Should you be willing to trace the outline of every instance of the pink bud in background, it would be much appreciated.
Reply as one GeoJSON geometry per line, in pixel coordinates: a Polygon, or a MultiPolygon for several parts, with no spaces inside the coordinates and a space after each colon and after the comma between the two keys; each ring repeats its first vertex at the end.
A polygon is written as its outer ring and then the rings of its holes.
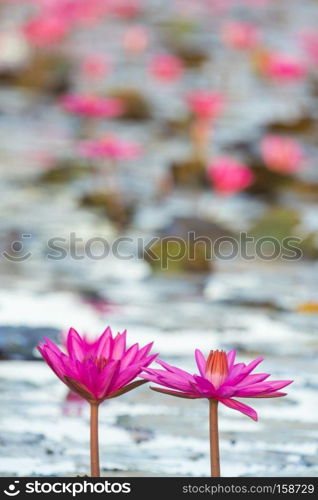
{"type": "Polygon", "coordinates": [[[108,57],[100,54],[91,54],[86,57],[82,62],[81,67],[81,72],[88,78],[96,80],[101,78],[109,74],[112,68],[112,63],[108,57]]]}
{"type": "Polygon", "coordinates": [[[224,96],[218,93],[206,91],[197,90],[190,92],[187,96],[187,103],[192,113],[196,115],[199,118],[214,120],[223,112],[225,104],[225,100],[224,96]]]}
{"type": "Polygon", "coordinates": [[[318,31],[308,30],[304,32],[300,35],[302,45],[307,55],[314,64],[318,64],[318,31]]]}
{"type": "Polygon", "coordinates": [[[214,188],[218,193],[225,194],[234,194],[250,186],[254,180],[254,176],[251,170],[245,165],[230,157],[223,156],[217,158],[210,163],[207,168],[207,174],[214,188]]]}
{"type": "Polygon", "coordinates": [[[123,38],[123,45],[126,51],[127,52],[136,55],[141,53],[145,51],[148,45],[149,41],[149,35],[147,29],[142,26],[135,25],[126,29],[123,38]]]}
{"type": "Polygon", "coordinates": [[[25,36],[30,43],[37,46],[43,47],[56,44],[62,41],[69,31],[69,24],[67,20],[59,17],[47,16],[41,15],[30,20],[21,28],[25,36]]]}
{"type": "Polygon", "coordinates": [[[124,106],[120,100],[116,98],[107,98],[91,95],[66,94],[68,95],[63,96],[60,102],[65,111],[79,115],[100,118],[107,118],[116,117],[122,114],[124,106]]]}
{"type": "Polygon", "coordinates": [[[177,57],[173,55],[167,54],[159,54],[154,56],[149,66],[149,71],[154,77],[160,81],[167,82],[171,82],[177,80],[182,76],[184,71],[184,67],[182,61],[177,57]]]}
{"type": "Polygon", "coordinates": [[[261,143],[261,152],[264,162],[269,169],[283,173],[291,173],[300,169],[304,158],[303,151],[299,143],[289,138],[271,135],[264,138],[261,143]]]}
{"type": "Polygon", "coordinates": [[[223,24],[222,29],[222,37],[225,44],[230,47],[241,50],[247,50],[252,48],[256,46],[260,39],[260,32],[258,28],[253,24],[235,21],[228,21],[223,24]]]}
{"type": "Polygon", "coordinates": [[[296,82],[305,78],[308,71],[305,62],[293,56],[282,54],[277,53],[273,54],[269,54],[266,60],[264,68],[264,72],[266,76],[281,83],[289,83],[296,82]]]}
{"type": "Polygon", "coordinates": [[[141,0],[108,0],[108,4],[112,13],[120,17],[125,19],[129,19],[134,17],[140,13],[142,9],[141,0]]]}

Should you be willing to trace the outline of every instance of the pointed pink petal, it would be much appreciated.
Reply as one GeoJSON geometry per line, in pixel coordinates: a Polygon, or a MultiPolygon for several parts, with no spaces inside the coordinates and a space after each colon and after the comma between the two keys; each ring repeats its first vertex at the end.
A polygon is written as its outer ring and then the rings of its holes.
{"type": "Polygon", "coordinates": [[[111,334],[109,330],[106,330],[99,338],[94,346],[94,349],[92,355],[97,358],[103,358],[107,359],[106,353],[110,351],[110,340],[111,334]]]}
{"type": "Polygon", "coordinates": [[[111,386],[115,383],[116,379],[116,375],[118,374],[120,361],[114,360],[108,363],[103,371],[98,375],[97,386],[97,394],[99,399],[104,398],[111,393],[111,386]]]}
{"type": "Polygon", "coordinates": [[[157,363],[163,367],[169,372],[180,376],[187,380],[189,379],[193,380],[193,376],[189,373],[183,370],[169,364],[159,359],[155,362],[157,363]]]}
{"type": "Polygon", "coordinates": [[[200,392],[211,396],[211,397],[216,394],[216,390],[213,384],[205,378],[195,375],[193,377],[195,381],[195,386],[199,391],[200,392]]]}
{"type": "Polygon", "coordinates": [[[151,342],[140,349],[136,356],[135,361],[135,362],[139,362],[141,359],[146,357],[152,348],[153,344],[153,342],[151,342]]]}
{"type": "Polygon", "coordinates": [[[255,410],[249,406],[238,401],[233,399],[220,399],[220,402],[232,409],[239,411],[244,414],[245,414],[251,418],[256,421],[259,419],[255,410]]]}
{"type": "Polygon", "coordinates": [[[236,355],[236,351],[234,350],[228,351],[227,356],[228,367],[229,373],[232,368],[233,367],[236,355]]]}
{"type": "Polygon", "coordinates": [[[150,387],[150,389],[154,390],[154,391],[181,398],[190,399],[197,399],[203,397],[198,394],[194,394],[190,392],[182,392],[170,390],[166,390],[161,388],[155,387],[150,387]]]}
{"type": "Polygon", "coordinates": [[[120,367],[121,371],[134,362],[136,355],[138,351],[139,346],[138,344],[134,344],[127,350],[123,357],[121,361],[121,365],[120,367]]]}
{"type": "Polygon", "coordinates": [[[117,359],[117,360],[121,359],[125,350],[126,346],[126,329],[122,334],[118,333],[114,340],[112,355],[112,359],[117,359]]]}
{"type": "Polygon", "coordinates": [[[243,387],[247,385],[250,385],[261,382],[267,379],[270,375],[271,374],[264,373],[261,373],[257,374],[249,375],[243,379],[243,381],[236,385],[237,389],[239,387],[243,387]]]}
{"type": "Polygon", "coordinates": [[[281,392],[274,392],[272,393],[264,394],[254,395],[253,398],[271,398],[282,397],[287,395],[287,393],[281,392]]]}
{"type": "Polygon", "coordinates": [[[239,397],[253,397],[257,394],[265,394],[275,392],[293,382],[289,380],[283,380],[281,381],[265,382],[251,385],[244,387],[238,387],[236,391],[235,390],[235,395],[239,397]]]}
{"type": "Polygon", "coordinates": [[[206,361],[206,360],[202,352],[198,349],[196,349],[195,352],[195,357],[197,366],[202,377],[205,377],[206,361]]]}
{"type": "Polygon", "coordinates": [[[114,392],[116,391],[137,377],[141,371],[142,368],[140,364],[136,363],[138,364],[131,365],[123,371],[124,372],[119,373],[117,377],[113,379],[111,386],[109,388],[109,394],[110,392],[114,392]]]}
{"type": "Polygon", "coordinates": [[[67,348],[69,356],[73,359],[76,359],[81,360],[84,358],[85,354],[83,347],[84,347],[83,342],[81,338],[75,329],[71,328],[69,331],[67,338],[67,348]]]}
{"type": "Polygon", "coordinates": [[[264,358],[260,357],[254,360],[249,364],[241,369],[234,376],[236,366],[238,366],[239,365],[235,365],[232,370],[229,377],[226,382],[231,384],[232,385],[236,385],[243,381],[254,369],[259,364],[263,361],[264,358]]]}

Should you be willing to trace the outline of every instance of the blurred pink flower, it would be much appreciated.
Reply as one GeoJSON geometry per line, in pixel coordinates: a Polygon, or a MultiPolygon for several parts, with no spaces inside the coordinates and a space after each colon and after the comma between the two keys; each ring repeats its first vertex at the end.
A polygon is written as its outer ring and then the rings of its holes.
{"type": "Polygon", "coordinates": [[[62,41],[68,33],[70,29],[70,25],[66,19],[55,16],[47,16],[41,15],[28,20],[22,28],[22,30],[25,36],[30,43],[37,46],[44,47],[56,44],[62,41]]]}
{"type": "Polygon", "coordinates": [[[109,11],[109,0],[41,0],[41,5],[44,13],[48,16],[55,16],[64,19],[73,24],[87,25],[90,26],[101,20],[109,11]]]}
{"type": "Polygon", "coordinates": [[[79,151],[81,155],[87,158],[98,159],[107,158],[115,160],[128,160],[137,158],[141,153],[141,149],[140,145],[134,142],[122,140],[115,136],[111,135],[108,135],[97,140],[84,141],[79,144],[79,151]]]}
{"type": "Polygon", "coordinates": [[[310,59],[314,64],[318,64],[318,31],[308,30],[304,32],[300,35],[302,45],[307,54],[310,59]]]}
{"type": "Polygon", "coordinates": [[[293,173],[301,168],[304,157],[302,148],[299,143],[289,138],[272,135],[264,137],[261,143],[261,151],[264,162],[269,169],[284,173],[293,173]]]}
{"type": "Polygon", "coordinates": [[[110,73],[112,66],[110,59],[101,54],[93,54],[86,56],[83,60],[81,64],[81,70],[84,75],[89,78],[94,79],[98,79],[110,73]]]}
{"type": "Polygon", "coordinates": [[[289,83],[296,82],[305,78],[307,74],[308,69],[304,61],[294,57],[294,56],[276,53],[272,53],[267,56],[265,61],[264,72],[266,76],[272,79],[282,83],[289,83]]]}
{"type": "Polygon", "coordinates": [[[189,107],[192,113],[199,118],[204,119],[214,120],[223,112],[225,104],[225,100],[224,96],[218,93],[214,92],[196,90],[189,93],[186,98],[189,107]]]}
{"type": "Polygon", "coordinates": [[[250,23],[235,21],[228,21],[223,24],[222,29],[222,37],[225,44],[233,48],[243,50],[250,49],[256,46],[260,39],[260,32],[258,28],[254,25],[250,23]]]}
{"type": "Polygon", "coordinates": [[[250,186],[254,180],[254,176],[251,170],[245,165],[229,157],[224,156],[216,158],[213,162],[208,165],[207,172],[209,178],[215,190],[222,194],[234,194],[250,186]]]}
{"type": "Polygon", "coordinates": [[[118,98],[107,98],[98,96],[81,94],[66,94],[61,98],[60,102],[64,110],[71,113],[84,116],[103,118],[107,118],[116,117],[122,114],[124,107],[123,103],[118,98]]]}
{"type": "Polygon", "coordinates": [[[149,41],[149,34],[146,28],[142,26],[135,25],[135,26],[128,27],[125,31],[123,38],[123,45],[125,49],[128,53],[135,54],[139,54],[145,51],[148,45],[149,41]]]}
{"type": "Polygon", "coordinates": [[[236,351],[233,350],[227,353],[223,351],[210,351],[207,361],[201,351],[196,349],[195,356],[199,374],[192,374],[159,360],[157,362],[163,369],[146,368],[142,377],[166,388],[150,387],[155,391],[174,396],[189,399],[205,398],[215,400],[230,408],[242,412],[257,422],[258,416],[254,409],[238,401],[233,397],[248,398],[274,398],[287,395],[279,390],[292,383],[292,380],[267,380],[270,374],[266,373],[251,374],[254,369],[262,362],[264,358],[257,358],[247,365],[243,363],[235,363],[236,351]]]}
{"type": "Polygon", "coordinates": [[[152,342],[140,349],[138,344],[134,344],[130,348],[126,348],[126,331],[113,337],[112,330],[108,327],[102,335],[93,343],[88,344],[74,329],[70,329],[67,339],[67,354],[63,353],[56,344],[46,337],[44,342],[39,344],[38,349],[44,359],[57,376],[74,392],[91,403],[99,403],[106,399],[116,397],[129,391],[142,384],[143,380],[133,381],[158,355],[149,355],[152,346],[152,342]]]}
{"type": "Polygon", "coordinates": [[[141,0],[108,0],[108,5],[111,12],[117,16],[125,19],[129,19],[134,17],[140,13],[142,9],[142,4],[141,0]]]}
{"type": "Polygon", "coordinates": [[[149,65],[149,70],[152,75],[157,79],[164,82],[169,82],[174,81],[180,78],[184,71],[184,67],[182,61],[177,57],[173,55],[169,54],[159,54],[154,56],[149,65]]]}

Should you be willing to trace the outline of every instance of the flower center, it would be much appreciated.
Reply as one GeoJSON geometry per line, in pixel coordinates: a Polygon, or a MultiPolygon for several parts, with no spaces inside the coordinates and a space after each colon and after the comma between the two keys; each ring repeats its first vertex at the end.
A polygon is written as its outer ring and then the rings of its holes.
{"type": "Polygon", "coordinates": [[[210,351],[208,358],[206,363],[205,376],[214,386],[217,389],[222,385],[227,377],[228,373],[228,366],[226,352],[217,350],[215,351],[210,351]]]}
{"type": "Polygon", "coordinates": [[[98,372],[101,372],[105,367],[109,360],[109,359],[102,357],[95,357],[91,355],[87,356],[86,356],[83,361],[87,360],[91,360],[95,364],[98,369],[98,372]]]}

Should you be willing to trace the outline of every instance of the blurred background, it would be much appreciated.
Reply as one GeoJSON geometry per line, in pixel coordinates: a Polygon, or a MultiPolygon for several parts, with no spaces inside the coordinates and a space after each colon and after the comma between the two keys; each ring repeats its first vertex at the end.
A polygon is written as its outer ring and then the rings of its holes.
{"type": "MultiPolygon", "coordinates": [[[[115,330],[128,329],[130,343],[155,341],[155,350],[167,361],[194,372],[193,349],[237,349],[242,362],[264,355],[264,369],[278,378],[295,379],[287,398],[255,401],[259,423],[222,407],[220,423],[223,475],[230,476],[315,476],[318,472],[316,399],[317,395],[318,255],[318,4],[317,0],[80,0],[0,0],[0,254],[0,407],[1,476],[75,475],[88,473],[88,414],[86,406],[76,402],[39,357],[34,346],[46,335],[59,343],[70,326],[93,338],[110,325],[115,330]],[[215,248],[206,258],[207,241],[215,248]],[[188,238],[190,233],[201,240],[196,244],[188,238]]],[[[205,401],[192,402],[161,396],[144,387],[101,406],[101,461],[104,475],[207,475],[209,470],[207,417],[208,407],[205,401]]]]}

